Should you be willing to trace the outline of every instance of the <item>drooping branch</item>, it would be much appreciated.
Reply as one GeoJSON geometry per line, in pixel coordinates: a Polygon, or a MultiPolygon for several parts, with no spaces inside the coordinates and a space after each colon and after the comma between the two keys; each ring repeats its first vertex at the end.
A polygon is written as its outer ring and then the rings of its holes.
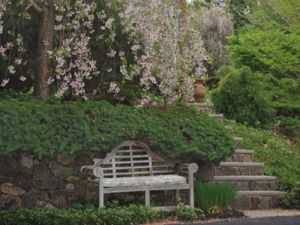
{"type": "Polygon", "coordinates": [[[23,0],[26,2],[31,5],[36,12],[40,14],[42,13],[42,8],[33,0],[23,0]]]}

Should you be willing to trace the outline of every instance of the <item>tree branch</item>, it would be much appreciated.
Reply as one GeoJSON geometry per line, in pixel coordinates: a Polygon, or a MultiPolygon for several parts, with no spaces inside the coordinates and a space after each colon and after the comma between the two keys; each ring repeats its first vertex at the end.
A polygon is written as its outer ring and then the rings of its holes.
{"type": "Polygon", "coordinates": [[[42,8],[33,0],[23,0],[26,2],[31,5],[36,12],[40,14],[42,13],[42,8]]]}

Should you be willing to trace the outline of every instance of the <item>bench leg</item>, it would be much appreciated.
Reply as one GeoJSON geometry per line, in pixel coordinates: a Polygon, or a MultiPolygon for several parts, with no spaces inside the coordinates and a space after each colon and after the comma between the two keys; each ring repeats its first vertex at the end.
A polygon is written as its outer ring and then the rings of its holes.
{"type": "Polygon", "coordinates": [[[105,207],[104,206],[104,193],[103,182],[102,184],[101,179],[99,179],[99,208],[105,207]]]}
{"type": "Polygon", "coordinates": [[[176,203],[180,201],[180,190],[175,190],[175,199],[176,203]]]}
{"type": "Polygon", "coordinates": [[[190,207],[193,208],[194,208],[194,190],[193,186],[190,186],[190,207]]]}
{"type": "Polygon", "coordinates": [[[145,192],[145,204],[146,206],[150,206],[150,192],[151,191],[147,190],[145,192]]]}

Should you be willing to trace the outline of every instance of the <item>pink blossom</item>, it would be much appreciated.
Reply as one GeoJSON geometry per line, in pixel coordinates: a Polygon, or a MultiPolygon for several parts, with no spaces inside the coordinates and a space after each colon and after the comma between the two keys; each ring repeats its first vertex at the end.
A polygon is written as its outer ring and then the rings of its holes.
{"type": "Polygon", "coordinates": [[[106,28],[110,29],[111,28],[114,21],[114,18],[110,18],[106,21],[105,26],[106,28]]]}
{"type": "Polygon", "coordinates": [[[55,19],[57,22],[61,22],[63,18],[63,16],[61,15],[57,15],[55,18],[55,19]]]}
{"type": "Polygon", "coordinates": [[[107,52],[107,56],[112,58],[116,55],[116,51],[112,49],[111,50],[108,54],[107,52]]]}
{"type": "Polygon", "coordinates": [[[132,46],[131,49],[132,51],[136,51],[140,49],[140,45],[136,44],[132,46]]]}
{"type": "Polygon", "coordinates": [[[20,76],[19,80],[20,79],[22,81],[26,81],[26,77],[24,76],[20,76]]]}
{"type": "Polygon", "coordinates": [[[9,80],[10,79],[6,79],[2,80],[2,81],[0,85],[2,87],[4,87],[8,84],[9,80]]]}
{"type": "Polygon", "coordinates": [[[110,85],[109,90],[107,92],[115,95],[119,93],[120,91],[120,89],[115,82],[111,82],[110,85]]]}

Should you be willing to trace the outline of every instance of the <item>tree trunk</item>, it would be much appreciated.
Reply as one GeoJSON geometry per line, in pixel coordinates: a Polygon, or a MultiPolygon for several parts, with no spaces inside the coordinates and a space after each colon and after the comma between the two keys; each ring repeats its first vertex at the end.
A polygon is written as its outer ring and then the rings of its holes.
{"type": "Polygon", "coordinates": [[[45,0],[45,1],[42,7],[42,11],[40,14],[40,20],[38,37],[37,50],[37,56],[38,60],[36,69],[34,95],[38,98],[42,100],[48,100],[50,93],[49,88],[48,81],[51,75],[51,64],[50,57],[48,51],[51,51],[53,47],[54,29],[54,15],[55,11],[54,6],[54,0],[45,0]]]}

